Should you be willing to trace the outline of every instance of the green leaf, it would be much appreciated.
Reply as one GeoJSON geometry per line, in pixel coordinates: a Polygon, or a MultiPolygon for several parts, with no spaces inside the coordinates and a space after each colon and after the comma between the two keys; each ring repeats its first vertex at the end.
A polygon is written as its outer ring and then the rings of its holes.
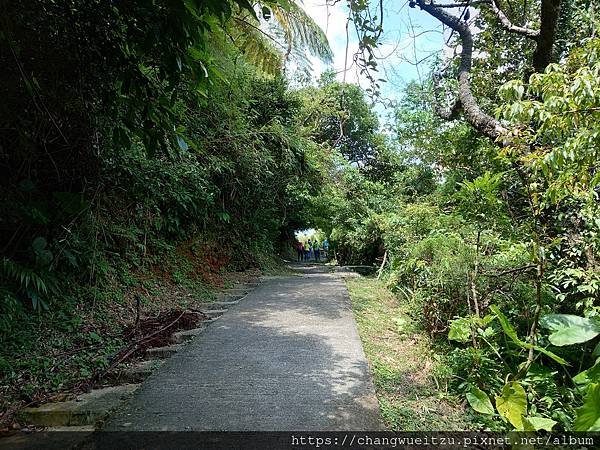
{"type": "Polygon", "coordinates": [[[596,357],[600,357],[600,341],[596,346],[592,354],[592,356],[596,357]]]}
{"type": "Polygon", "coordinates": [[[469,318],[459,318],[451,321],[450,327],[448,335],[448,339],[460,342],[468,342],[471,336],[471,329],[470,322],[469,318]]]}
{"type": "Polygon", "coordinates": [[[586,371],[589,378],[592,382],[599,382],[600,384],[600,358],[598,358],[593,366],[586,371]]]}
{"type": "Polygon", "coordinates": [[[577,385],[587,385],[590,381],[587,370],[584,370],[572,378],[572,381],[577,385]]]}
{"type": "Polygon", "coordinates": [[[527,397],[524,389],[518,382],[514,381],[506,384],[504,387],[500,396],[496,396],[496,407],[501,416],[505,418],[517,429],[521,430],[524,428],[523,417],[527,412],[527,397]]]}
{"type": "Polygon", "coordinates": [[[573,377],[573,382],[581,387],[584,387],[593,382],[596,383],[600,382],[600,358],[598,358],[593,366],[590,368],[581,372],[573,377]]]}
{"type": "Polygon", "coordinates": [[[529,348],[532,347],[537,351],[549,357],[555,361],[562,365],[570,365],[566,360],[560,357],[554,353],[545,349],[541,347],[525,343],[525,348],[529,348]]]}
{"type": "Polygon", "coordinates": [[[525,428],[530,428],[526,425],[530,425],[533,430],[537,431],[541,430],[548,431],[552,431],[553,426],[556,425],[557,422],[551,419],[537,416],[531,416],[523,419],[524,422],[528,422],[525,424],[525,428]]]}
{"type": "Polygon", "coordinates": [[[594,383],[589,386],[583,406],[576,410],[576,418],[573,425],[573,431],[600,431],[600,383],[594,383]]]}
{"type": "Polygon", "coordinates": [[[489,307],[497,317],[505,334],[512,340],[517,344],[521,346],[525,343],[519,339],[516,331],[508,321],[506,317],[499,309],[497,306],[493,305],[489,307]]]}
{"type": "Polygon", "coordinates": [[[555,332],[548,337],[550,341],[553,345],[560,346],[569,345],[586,342],[600,334],[600,323],[595,320],[579,316],[564,314],[551,314],[543,317],[540,321],[540,325],[555,332]]]}
{"type": "Polygon", "coordinates": [[[96,342],[101,342],[102,340],[101,336],[94,332],[89,332],[88,335],[91,341],[96,342]]]}
{"type": "Polygon", "coordinates": [[[493,305],[489,307],[494,313],[497,317],[502,327],[505,334],[516,344],[524,349],[528,349],[532,348],[537,351],[549,357],[555,361],[562,365],[569,365],[569,363],[565,360],[552,352],[549,351],[544,348],[531,344],[521,340],[518,336],[516,331],[508,321],[507,319],[497,306],[493,305]]]}
{"type": "Polygon", "coordinates": [[[472,408],[476,411],[480,413],[489,415],[494,414],[494,409],[490,400],[487,394],[478,388],[473,385],[470,390],[466,395],[467,400],[472,408]]]}
{"type": "Polygon", "coordinates": [[[47,241],[44,237],[38,236],[33,240],[32,245],[33,250],[37,253],[43,251],[47,246],[47,241]]]}

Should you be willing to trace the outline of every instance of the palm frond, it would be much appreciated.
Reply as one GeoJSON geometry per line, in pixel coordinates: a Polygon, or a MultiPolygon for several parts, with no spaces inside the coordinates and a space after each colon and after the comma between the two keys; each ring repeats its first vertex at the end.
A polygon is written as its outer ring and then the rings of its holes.
{"type": "Polygon", "coordinates": [[[279,43],[263,31],[257,26],[250,22],[248,18],[238,18],[236,21],[237,34],[236,39],[238,47],[244,54],[247,60],[267,75],[274,75],[282,72],[283,65],[283,49],[279,43]]]}
{"type": "Polygon", "coordinates": [[[286,2],[284,6],[274,6],[272,9],[277,25],[283,30],[288,47],[288,54],[292,48],[299,48],[307,50],[313,55],[318,57],[325,62],[332,62],[333,54],[327,38],[324,32],[316,23],[296,1],[286,2]]]}
{"type": "Polygon", "coordinates": [[[323,31],[296,1],[292,0],[270,5],[262,7],[268,11],[270,18],[264,17],[267,27],[253,16],[249,14],[241,14],[234,19],[233,25],[236,44],[249,61],[265,73],[271,75],[281,72],[287,62],[291,59],[301,67],[310,67],[310,61],[306,53],[316,56],[326,62],[331,62],[333,55],[326,36],[323,31]]]}

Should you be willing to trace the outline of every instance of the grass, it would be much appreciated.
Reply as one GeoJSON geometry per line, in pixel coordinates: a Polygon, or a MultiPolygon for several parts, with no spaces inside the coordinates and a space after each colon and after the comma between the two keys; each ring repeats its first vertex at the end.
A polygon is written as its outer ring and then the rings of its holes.
{"type": "Polygon", "coordinates": [[[470,429],[469,417],[463,405],[454,397],[448,393],[444,382],[446,371],[443,365],[437,363],[429,338],[419,327],[411,315],[410,308],[390,292],[381,281],[367,277],[359,277],[346,280],[364,350],[368,359],[373,377],[381,413],[387,428],[394,431],[452,431],[470,429]]]}

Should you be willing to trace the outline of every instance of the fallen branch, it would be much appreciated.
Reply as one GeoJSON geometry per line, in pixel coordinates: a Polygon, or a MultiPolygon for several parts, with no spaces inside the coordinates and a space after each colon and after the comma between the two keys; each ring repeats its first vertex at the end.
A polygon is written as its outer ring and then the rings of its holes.
{"type": "Polygon", "coordinates": [[[176,319],[167,325],[131,343],[124,349],[118,352],[105,370],[96,374],[93,378],[94,382],[101,379],[119,364],[128,358],[137,351],[138,351],[142,344],[146,343],[154,337],[175,325],[184,315],[189,310],[183,310],[176,319]]]}

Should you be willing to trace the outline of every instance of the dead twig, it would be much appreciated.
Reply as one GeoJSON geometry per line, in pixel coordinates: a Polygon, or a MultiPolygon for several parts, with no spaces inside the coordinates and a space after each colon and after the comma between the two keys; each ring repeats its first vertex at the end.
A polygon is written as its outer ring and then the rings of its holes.
{"type": "Polygon", "coordinates": [[[128,358],[138,350],[142,344],[150,340],[154,337],[175,325],[184,315],[189,310],[183,310],[178,317],[167,325],[131,343],[124,349],[117,353],[113,360],[105,370],[96,374],[93,378],[94,382],[101,379],[119,364],[128,358]]]}

